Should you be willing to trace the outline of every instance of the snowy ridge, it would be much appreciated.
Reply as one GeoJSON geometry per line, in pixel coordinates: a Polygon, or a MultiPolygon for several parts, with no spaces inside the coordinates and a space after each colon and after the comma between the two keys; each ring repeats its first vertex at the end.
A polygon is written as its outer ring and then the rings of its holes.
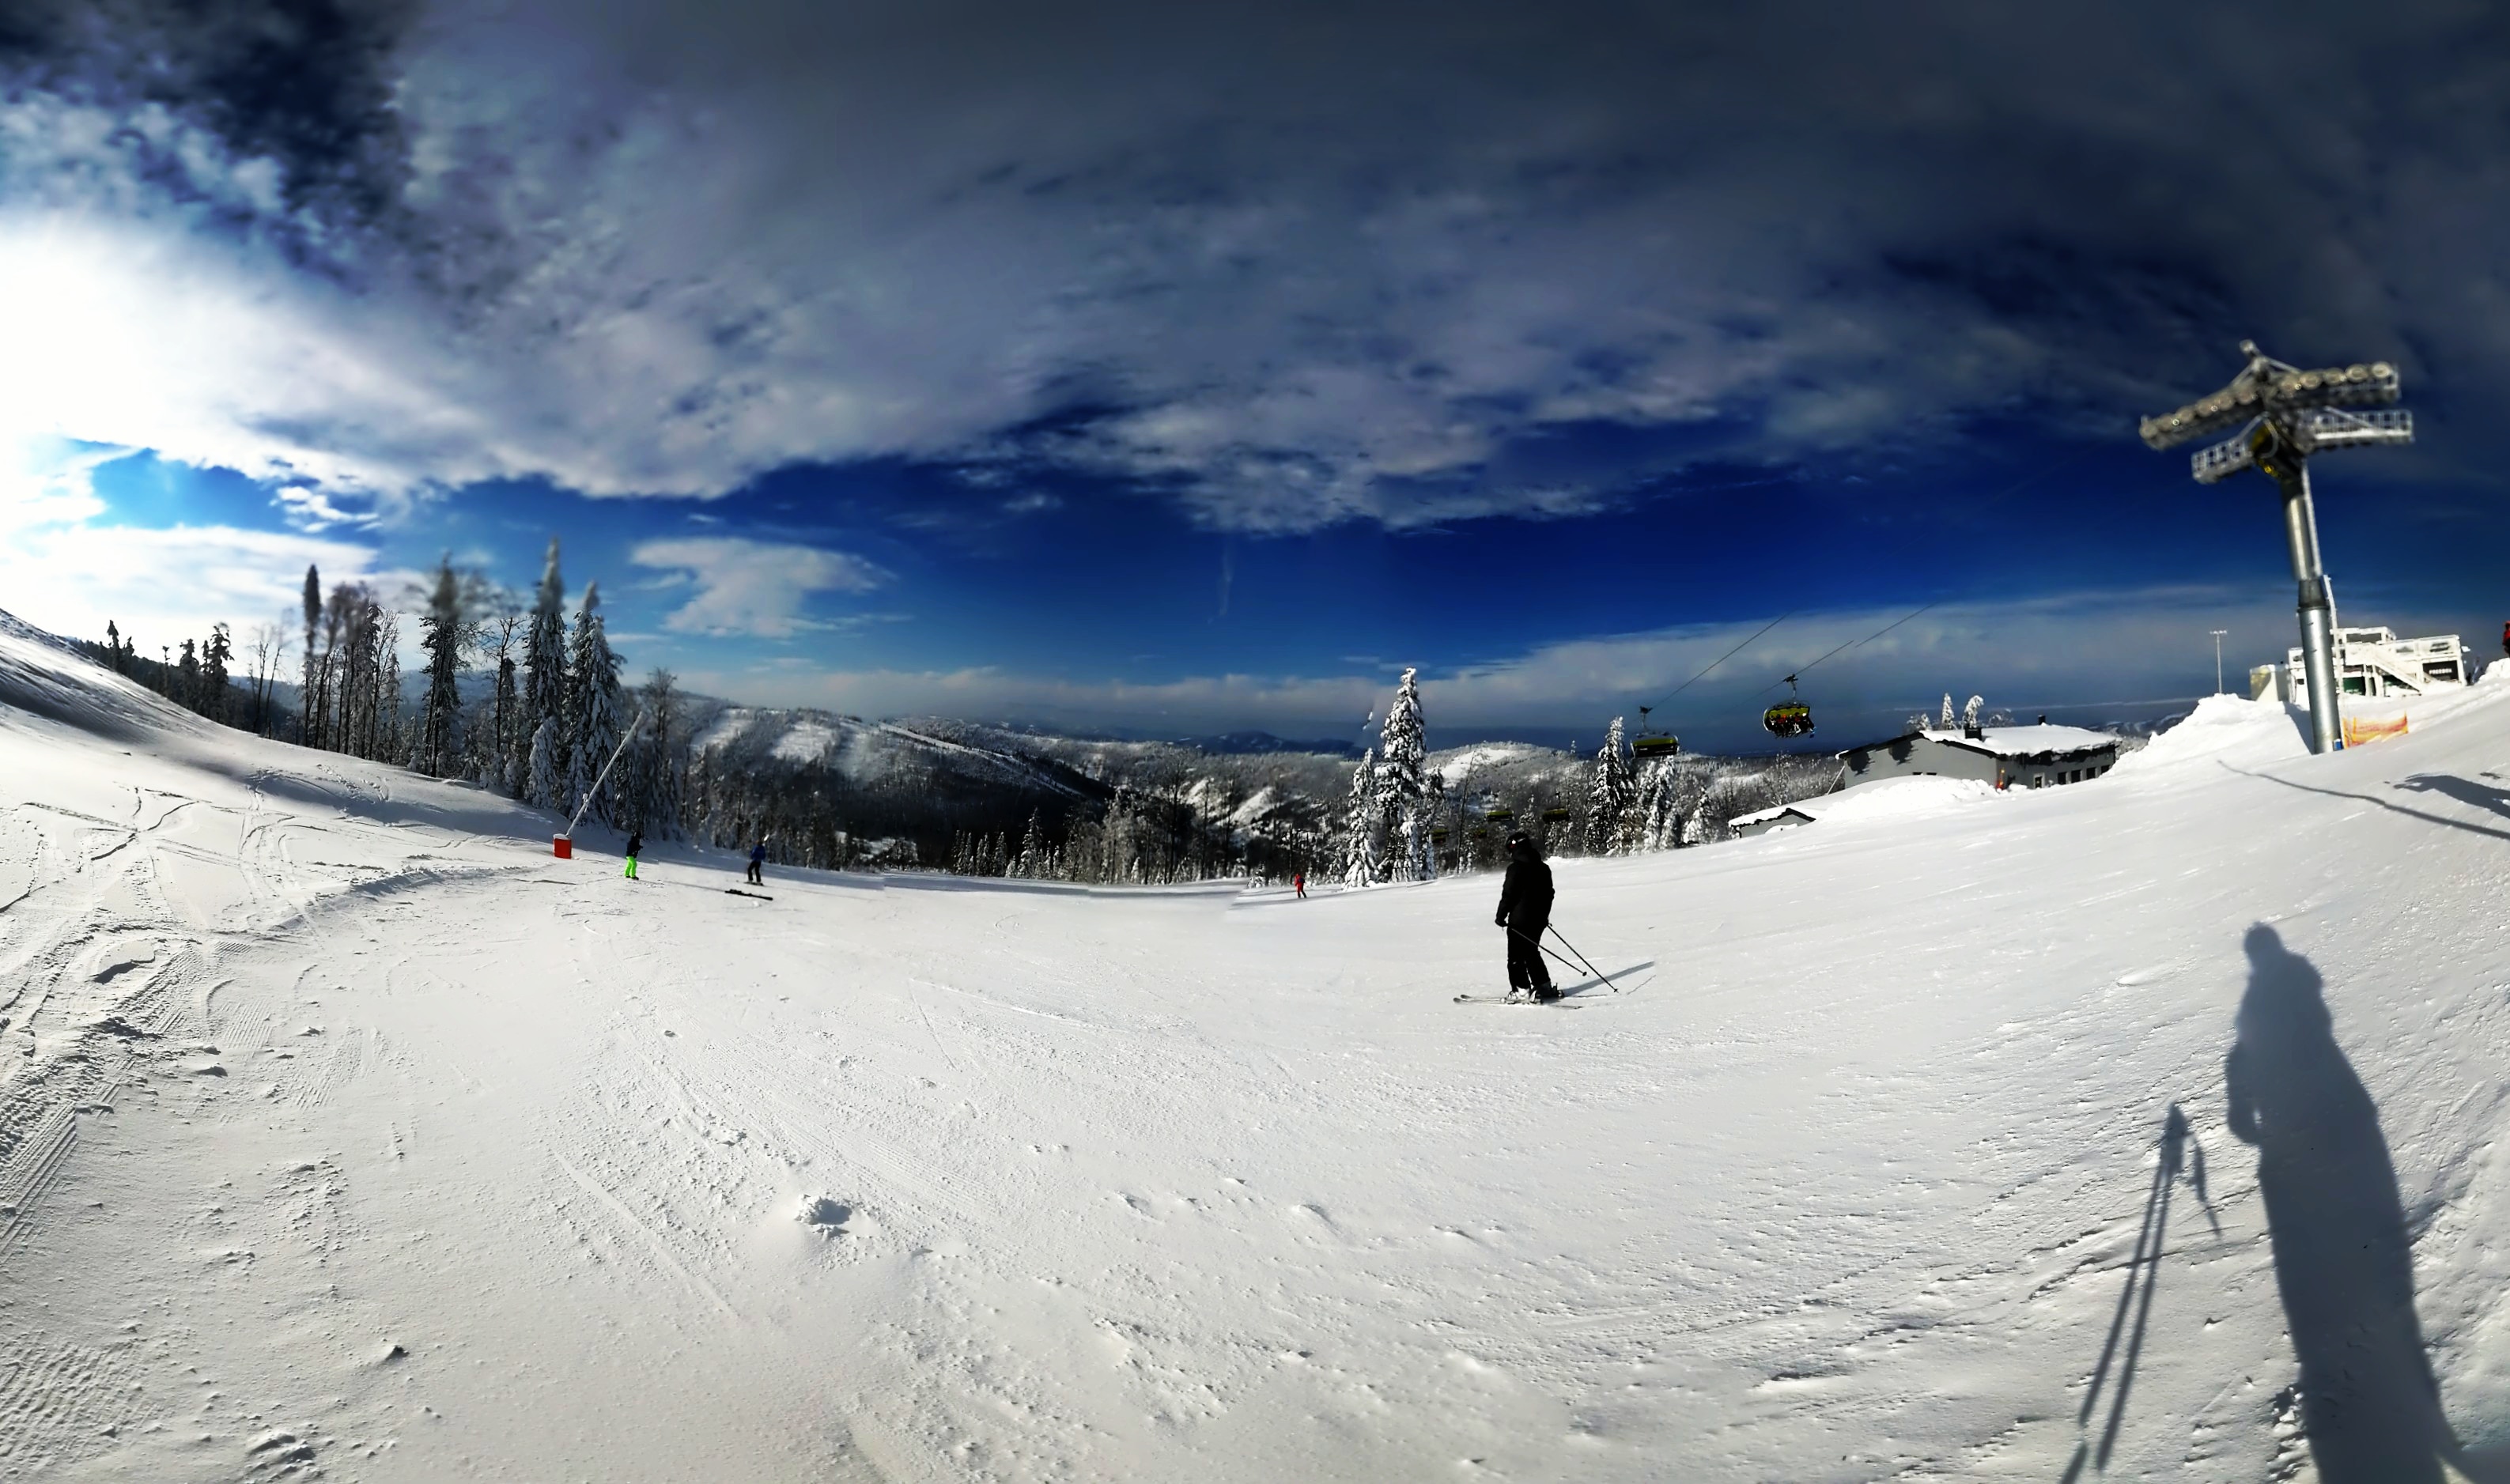
{"type": "Polygon", "coordinates": [[[2496,887],[2510,832],[2510,688],[2486,683],[2403,739],[2311,758],[2279,709],[2225,701],[2095,782],[1676,854],[1559,862],[1558,926],[1622,991],[1561,972],[1580,1014],[1454,1005],[1500,979],[1487,878],[1367,893],[1134,891],[774,872],[755,897],[720,858],[656,850],[633,885],[594,850],[551,860],[543,818],[465,789],[170,718],[56,649],[0,632],[0,1467],[70,1479],[542,1479],[1508,1478],[1538,1480],[2297,1479],[2319,1449],[2330,1478],[2493,1476],[2510,1424],[2510,931],[2496,887]]]}
{"type": "Polygon", "coordinates": [[[88,662],[56,636],[0,612],[0,704],[70,728],[104,737],[129,738],[151,733],[192,733],[203,727],[198,717],[139,685],[88,662]]]}
{"type": "Polygon", "coordinates": [[[1023,786],[1075,798],[1085,796],[1065,779],[1018,755],[964,742],[913,726],[891,721],[870,721],[819,711],[726,706],[693,742],[698,751],[728,752],[736,749],[791,763],[826,765],[856,781],[877,780],[917,760],[944,759],[1014,781],[1023,786]]]}

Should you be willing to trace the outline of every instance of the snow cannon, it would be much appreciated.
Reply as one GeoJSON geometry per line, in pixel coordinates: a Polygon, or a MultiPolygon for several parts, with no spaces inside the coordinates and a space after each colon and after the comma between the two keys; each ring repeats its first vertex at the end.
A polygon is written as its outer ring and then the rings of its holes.
{"type": "Polygon", "coordinates": [[[579,825],[595,798],[599,797],[610,772],[624,752],[628,744],[638,736],[647,719],[647,713],[641,706],[594,780],[593,787],[586,792],[570,819],[567,831],[553,836],[553,856],[557,858],[572,858],[571,831],[579,825]]]}

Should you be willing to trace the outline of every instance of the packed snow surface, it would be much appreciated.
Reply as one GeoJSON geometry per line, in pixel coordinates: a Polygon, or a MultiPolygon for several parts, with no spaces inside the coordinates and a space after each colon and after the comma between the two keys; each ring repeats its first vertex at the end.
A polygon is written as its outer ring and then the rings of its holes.
{"type": "Polygon", "coordinates": [[[474,790],[220,732],[19,633],[0,640],[0,1474],[70,1480],[1519,1479],[2437,1479],[2510,1436],[2510,944],[2499,887],[2510,840],[2510,687],[2489,686],[2405,739],[2310,758],[2280,708],[2219,701],[2097,782],[1637,859],[1559,862],[1558,925],[1619,990],[1564,970],[1566,1008],[1454,1002],[1501,986],[1489,877],[1365,893],[1118,892],[773,873],[760,900],[728,860],[652,848],[635,884],[600,850],[550,859],[550,820],[474,790]]]}

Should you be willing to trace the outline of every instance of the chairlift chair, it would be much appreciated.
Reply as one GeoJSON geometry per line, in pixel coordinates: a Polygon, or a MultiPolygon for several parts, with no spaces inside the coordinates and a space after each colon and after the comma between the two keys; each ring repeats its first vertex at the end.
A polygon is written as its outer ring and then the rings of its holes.
{"type": "Polygon", "coordinates": [[[1640,735],[1630,743],[1633,756],[1640,759],[1674,756],[1679,752],[1679,738],[1668,733],[1650,735],[1648,719],[1652,707],[1642,705],[1639,709],[1640,719],[1640,735]]]}
{"type": "Polygon", "coordinates": [[[1560,822],[1573,818],[1573,812],[1567,807],[1553,807],[1544,810],[1540,818],[1547,822],[1560,822]]]}
{"type": "Polygon", "coordinates": [[[1790,688],[1790,699],[1765,710],[1763,723],[1766,730],[1782,740],[1811,735],[1814,730],[1811,709],[1796,695],[1797,676],[1791,674],[1785,678],[1790,688]]]}

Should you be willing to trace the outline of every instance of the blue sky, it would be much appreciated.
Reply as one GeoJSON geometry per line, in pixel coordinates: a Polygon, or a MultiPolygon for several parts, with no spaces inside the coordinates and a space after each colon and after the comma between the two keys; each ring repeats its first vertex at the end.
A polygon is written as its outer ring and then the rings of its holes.
{"type": "Polygon", "coordinates": [[[1229,10],[1083,9],[1059,22],[778,5],[580,7],[359,7],[320,34],[233,4],[136,7],[120,33],[39,24],[0,44],[0,318],[24,352],[0,378],[0,607],[73,632],[115,618],[146,644],[279,619],[309,562],[396,590],[441,552],[523,589],[554,533],[572,589],[596,579],[621,650],[734,699],[1178,735],[1244,727],[1354,739],[1403,665],[1422,666],[1434,734],[1589,741],[1782,613],[1794,615],[1664,708],[1694,745],[1745,746],[1779,676],[1917,610],[1901,627],[1808,672],[1827,745],[1882,728],[1947,690],[2088,720],[2211,688],[2210,628],[2238,670],[2290,643],[2291,590],[2270,486],[2257,478],[2206,489],[2133,439],[2134,421],[2226,380],[2243,335],[2297,362],[2386,358],[2404,366],[2419,445],[2323,460],[2321,525],[2345,620],[2458,629],[2483,653],[2505,613],[2494,406],[2510,382],[2503,271],[2510,53],[2492,17],[2443,5],[2276,23],[2130,7],[2095,20],[1932,5],[1883,23],[1816,11],[1229,10]]]}

